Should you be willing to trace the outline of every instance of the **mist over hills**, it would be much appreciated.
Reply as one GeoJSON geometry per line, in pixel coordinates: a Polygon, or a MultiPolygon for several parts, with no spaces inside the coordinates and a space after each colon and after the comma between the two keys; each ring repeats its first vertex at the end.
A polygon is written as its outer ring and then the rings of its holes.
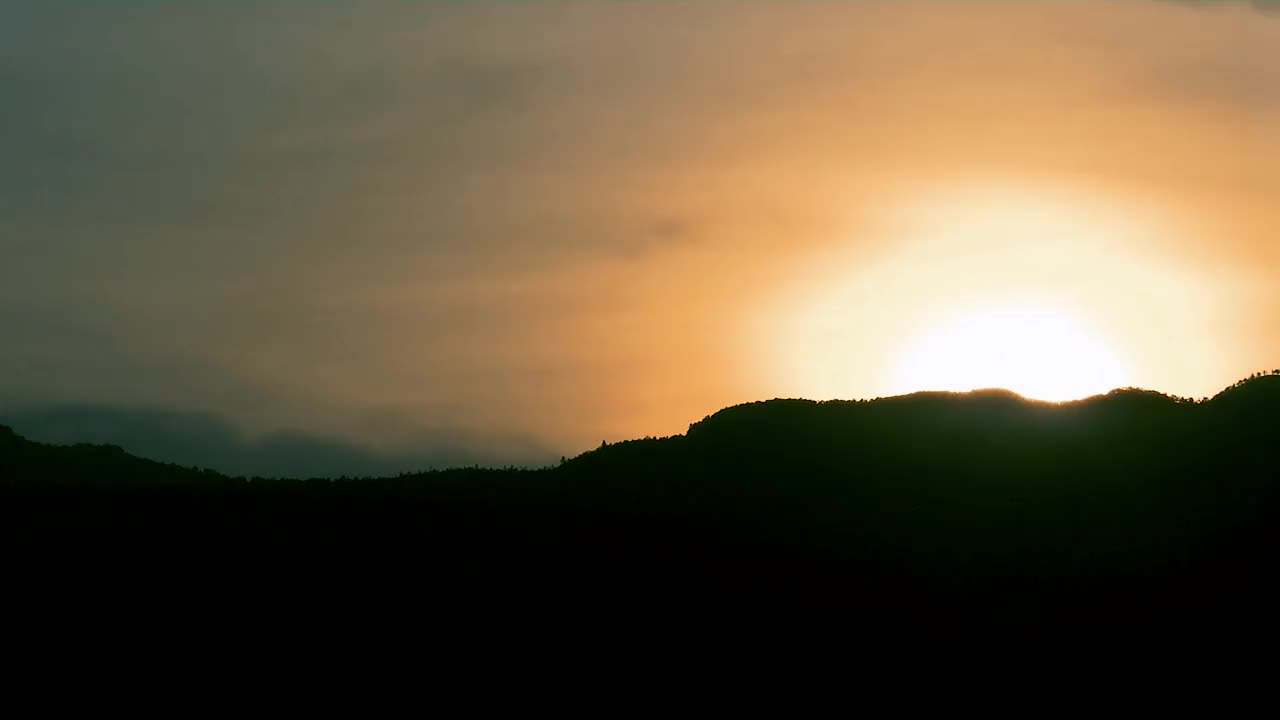
{"type": "MultiPolygon", "coordinates": [[[[406,471],[490,464],[530,466],[546,465],[559,456],[531,439],[512,433],[494,433],[483,436],[398,425],[380,429],[382,435],[392,434],[383,447],[369,447],[358,440],[294,430],[277,430],[258,435],[247,433],[238,425],[216,414],[77,403],[17,409],[0,408],[0,425],[6,425],[29,440],[58,445],[85,443],[121,446],[137,457],[180,465],[215,468],[224,474],[268,477],[361,476],[394,474],[406,471]]],[[[361,435],[379,434],[365,427],[361,435]]]]}
{"type": "Polygon", "coordinates": [[[770,400],[727,408],[692,424],[685,435],[610,443],[554,466],[535,470],[470,468],[367,479],[263,480],[146,461],[113,446],[37,444],[0,427],[0,469],[8,509],[7,541],[24,588],[59,589],[48,603],[119,588],[160,588],[179,605],[249,596],[309,604],[373,602],[421,617],[439,612],[576,618],[622,614],[690,618],[695,608],[826,613],[845,622],[891,623],[937,633],[978,626],[1085,627],[1117,623],[1170,628],[1259,620],[1280,596],[1273,569],[1280,529],[1280,373],[1254,376],[1201,403],[1133,389],[1068,403],[1031,402],[1009,392],[925,393],[867,401],[770,400]]]}

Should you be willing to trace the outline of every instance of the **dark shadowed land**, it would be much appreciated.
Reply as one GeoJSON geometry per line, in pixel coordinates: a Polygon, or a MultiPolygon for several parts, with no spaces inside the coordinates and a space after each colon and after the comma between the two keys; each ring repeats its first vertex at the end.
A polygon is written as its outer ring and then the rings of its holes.
{"type": "Polygon", "coordinates": [[[1065,404],[1037,403],[1003,391],[927,393],[869,401],[774,400],[731,407],[695,423],[684,436],[619,442],[541,470],[461,469],[384,478],[288,480],[245,479],[138,459],[118,447],[36,445],[0,427],[0,472],[4,478],[9,594],[54,615],[156,623],[165,617],[204,628],[264,623],[324,634],[359,625],[397,636],[534,632],[557,637],[573,629],[644,636],[654,628],[729,626],[740,641],[808,628],[829,636],[944,639],[1088,632],[1143,633],[1177,642],[1270,627],[1280,596],[1276,562],[1280,534],[1280,374],[1252,377],[1201,403],[1133,389],[1065,404]]]}

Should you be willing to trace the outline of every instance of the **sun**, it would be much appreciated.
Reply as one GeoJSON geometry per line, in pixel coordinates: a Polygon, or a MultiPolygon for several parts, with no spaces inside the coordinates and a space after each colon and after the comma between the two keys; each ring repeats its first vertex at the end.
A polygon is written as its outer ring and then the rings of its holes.
{"type": "Polygon", "coordinates": [[[1202,235],[1200,225],[1149,197],[1034,178],[1006,179],[974,177],[906,189],[845,227],[833,229],[830,242],[795,267],[790,277],[749,316],[745,343],[767,373],[766,391],[782,396],[820,399],[881,397],[925,390],[965,391],[983,388],[1006,388],[1030,398],[1057,401],[1087,397],[1121,387],[1146,386],[1193,396],[1213,391],[1198,378],[1221,377],[1224,353],[1216,341],[1229,297],[1198,270],[1161,252],[1171,242],[1190,244],[1202,235]]]}
{"type": "Polygon", "coordinates": [[[965,391],[986,388],[1006,388],[1034,400],[1063,401],[1095,395],[1130,384],[1130,374],[1123,360],[1102,340],[1071,315],[1052,308],[1026,304],[1003,304],[973,308],[953,314],[908,343],[895,369],[894,394],[926,390],[965,391]]]}

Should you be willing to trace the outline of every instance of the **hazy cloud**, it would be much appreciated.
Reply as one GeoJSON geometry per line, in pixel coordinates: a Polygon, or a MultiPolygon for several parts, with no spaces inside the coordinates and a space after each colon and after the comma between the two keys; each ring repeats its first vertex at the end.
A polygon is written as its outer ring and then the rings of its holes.
{"type": "Polygon", "coordinates": [[[1248,7],[1266,13],[1280,12],[1280,0],[1162,0],[1164,1],[1209,8],[1222,7],[1248,7]]]}
{"type": "MultiPolygon", "coordinates": [[[[502,459],[498,446],[532,436],[559,456],[619,437],[676,431],[723,404],[779,392],[767,360],[777,332],[755,322],[823,247],[885,248],[896,240],[867,231],[864,219],[916,182],[976,173],[1101,178],[1103,186],[1169,192],[1171,205],[1227,185],[1274,186],[1276,25],[1244,13],[1194,14],[1163,3],[1117,3],[1100,23],[1092,3],[776,3],[25,3],[0,1],[0,391],[0,413],[49,406],[197,408],[242,427],[251,439],[284,427],[362,463],[362,451],[409,461],[408,448],[421,442],[422,457],[502,459]]],[[[1264,204],[1220,211],[1253,220],[1261,238],[1272,228],[1264,204]]],[[[221,448],[239,459],[271,453],[223,435],[221,448]]]]}
{"type": "Polygon", "coordinates": [[[398,472],[486,464],[513,463],[538,466],[551,463],[551,454],[519,438],[418,437],[413,448],[383,453],[348,441],[301,432],[277,431],[256,437],[248,436],[231,422],[213,415],[166,410],[85,406],[59,406],[0,414],[0,422],[33,441],[60,444],[83,442],[118,445],[137,456],[189,466],[210,467],[230,474],[295,477],[366,476],[394,474],[398,472]],[[492,446],[501,445],[500,453],[492,446]]]}

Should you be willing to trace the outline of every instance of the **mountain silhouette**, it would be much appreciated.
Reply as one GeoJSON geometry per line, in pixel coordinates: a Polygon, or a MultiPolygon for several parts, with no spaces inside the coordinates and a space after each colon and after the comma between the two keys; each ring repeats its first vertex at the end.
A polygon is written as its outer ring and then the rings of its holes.
{"type": "Polygon", "coordinates": [[[1067,404],[1030,401],[1008,391],[930,392],[866,401],[771,400],[729,407],[695,423],[682,435],[606,444],[553,467],[535,470],[466,468],[381,478],[266,480],[142,460],[114,446],[38,444],[0,426],[0,458],[14,586],[42,608],[61,607],[71,599],[164,595],[165,609],[239,607],[250,597],[306,615],[322,608],[357,608],[412,624],[464,617],[490,624],[606,622],[612,626],[745,616],[805,618],[885,633],[947,636],[975,632],[1073,632],[1105,625],[1188,635],[1218,633],[1226,623],[1270,626],[1280,588],[1274,569],[1280,534],[1280,373],[1258,374],[1203,402],[1130,388],[1067,404]]]}

